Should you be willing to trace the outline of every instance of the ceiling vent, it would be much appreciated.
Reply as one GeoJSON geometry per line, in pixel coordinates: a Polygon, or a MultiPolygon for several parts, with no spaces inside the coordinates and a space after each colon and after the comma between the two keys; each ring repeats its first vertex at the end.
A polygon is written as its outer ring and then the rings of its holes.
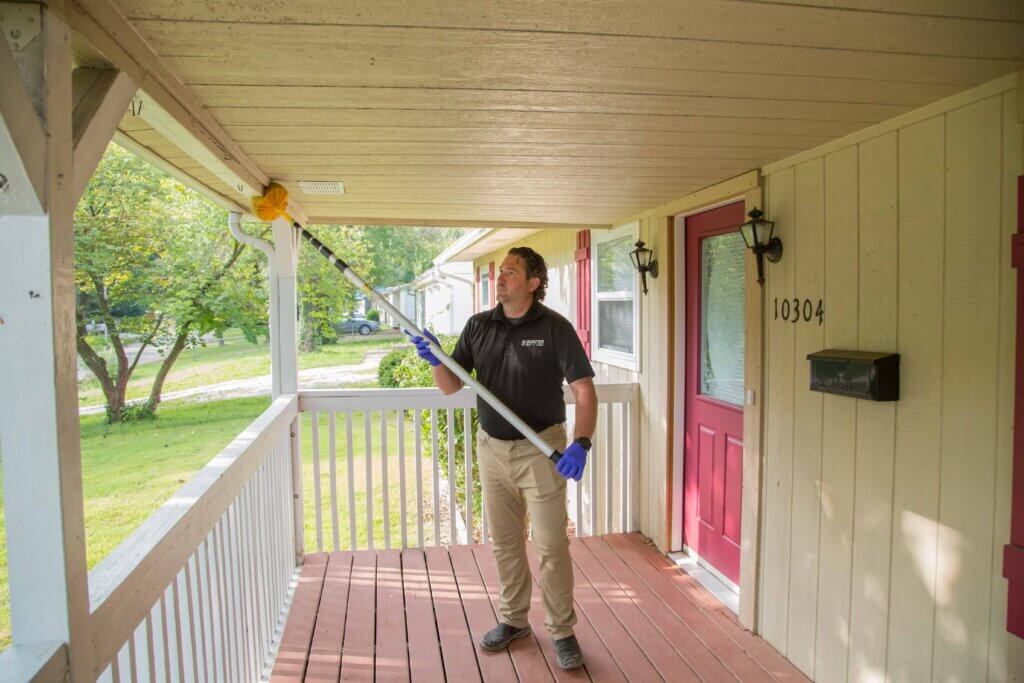
{"type": "Polygon", "coordinates": [[[305,195],[344,195],[345,191],[343,182],[339,180],[299,180],[298,184],[305,195]]]}

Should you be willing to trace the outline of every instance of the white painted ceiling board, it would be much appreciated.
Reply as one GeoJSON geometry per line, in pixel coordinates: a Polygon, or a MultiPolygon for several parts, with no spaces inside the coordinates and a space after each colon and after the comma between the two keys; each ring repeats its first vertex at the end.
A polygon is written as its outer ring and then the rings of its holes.
{"type": "MultiPolygon", "coordinates": [[[[822,144],[1013,71],[1024,64],[1024,1],[903,0],[896,4],[879,0],[578,0],[481,3],[470,0],[407,3],[403,0],[302,0],[270,4],[248,0],[214,4],[192,0],[115,0],[160,58],[265,174],[283,182],[317,220],[361,218],[394,221],[607,224],[738,174],[822,144]],[[343,180],[345,197],[307,196],[298,191],[297,180],[343,180]]],[[[148,129],[124,129],[205,183],[217,184],[213,174],[164,144],[148,129]]]]}

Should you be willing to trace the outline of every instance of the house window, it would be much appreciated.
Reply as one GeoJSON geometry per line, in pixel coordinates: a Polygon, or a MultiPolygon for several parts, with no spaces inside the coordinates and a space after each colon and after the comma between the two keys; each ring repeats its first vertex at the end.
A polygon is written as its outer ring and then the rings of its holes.
{"type": "Polygon", "coordinates": [[[635,371],[639,370],[639,299],[637,295],[637,274],[632,265],[629,254],[638,235],[638,223],[634,222],[606,232],[592,231],[591,236],[592,304],[593,346],[593,360],[635,371]]]}
{"type": "Polygon", "coordinates": [[[478,283],[478,311],[483,311],[491,308],[490,299],[490,292],[491,278],[488,264],[479,268],[477,277],[478,283]]]}

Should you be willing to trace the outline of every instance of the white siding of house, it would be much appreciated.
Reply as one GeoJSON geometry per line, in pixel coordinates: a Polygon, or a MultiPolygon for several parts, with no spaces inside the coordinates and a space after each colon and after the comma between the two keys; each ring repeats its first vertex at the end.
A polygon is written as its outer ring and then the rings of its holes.
{"type": "Polygon", "coordinates": [[[783,261],[768,266],[767,299],[769,315],[774,297],[825,298],[824,326],[766,320],[765,364],[767,401],[764,444],[763,531],[759,629],[764,637],[813,679],[823,681],[1003,681],[1024,673],[1021,640],[1006,633],[1006,582],[1002,577],[1002,550],[1009,532],[1016,281],[1010,265],[1010,235],[1016,228],[1016,177],[1022,173],[1022,137],[1014,79],[1004,79],[939,105],[764,169],[765,208],[785,246],[783,261]],[[901,398],[895,403],[876,403],[809,392],[807,353],[827,346],[901,353],[901,398]]]}

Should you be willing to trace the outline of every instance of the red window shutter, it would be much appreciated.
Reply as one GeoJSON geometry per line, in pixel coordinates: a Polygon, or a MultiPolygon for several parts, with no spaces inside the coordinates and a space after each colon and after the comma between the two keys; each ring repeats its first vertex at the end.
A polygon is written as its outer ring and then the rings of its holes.
{"type": "Polygon", "coordinates": [[[576,313],[577,331],[588,358],[591,357],[591,267],[590,257],[591,253],[590,236],[590,230],[584,230],[577,233],[577,248],[575,253],[576,269],[577,297],[576,313]]]}
{"type": "Polygon", "coordinates": [[[489,265],[489,286],[488,290],[489,294],[489,304],[492,309],[496,304],[495,279],[495,265],[493,261],[489,265]]]}
{"type": "Polygon", "coordinates": [[[1003,575],[1008,581],[1007,630],[1024,639],[1024,175],[1018,178],[1018,233],[1012,237],[1012,266],[1017,269],[1017,327],[1013,459],[1012,502],[1010,542],[1004,549],[1003,575]]]}

